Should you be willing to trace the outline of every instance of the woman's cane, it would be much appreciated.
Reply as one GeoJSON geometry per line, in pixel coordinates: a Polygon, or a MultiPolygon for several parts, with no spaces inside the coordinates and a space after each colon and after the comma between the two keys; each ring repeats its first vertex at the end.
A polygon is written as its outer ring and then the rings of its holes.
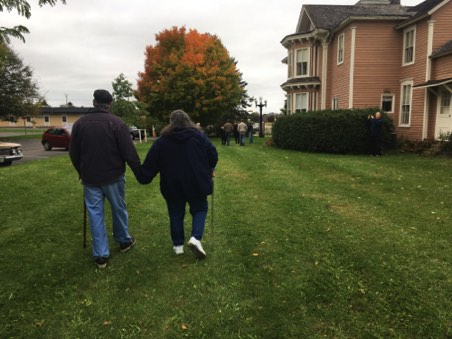
{"type": "Polygon", "coordinates": [[[211,204],[211,219],[212,237],[212,252],[214,252],[214,183],[215,173],[216,172],[212,171],[212,185],[211,204]]]}

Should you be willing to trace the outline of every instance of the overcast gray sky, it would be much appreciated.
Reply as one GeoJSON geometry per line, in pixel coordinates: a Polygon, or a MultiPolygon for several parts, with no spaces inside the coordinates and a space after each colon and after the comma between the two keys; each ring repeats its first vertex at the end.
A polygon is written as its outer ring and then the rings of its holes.
{"type": "MultiPolygon", "coordinates": [[[[32,67],[41,92],[52,107],[67,103],[65,98],[77,106],[91,106],[93,90],[97,88],[112,90],[111,83],[122,72],[136,89],[137,73],[143,70],[145,46],[155,44],[155,34],[174,26],[196,29],[201,33],[215,34],[220,38],[232,57],[237,60],[239,69],[248,85],[247,89],[250,96],[262,97],[268,101],[268,107],[263,109],[264,113],[274,112],[279,113],[284,104],[284,93],[280,86],[286,79],[286,67],[281,62],[287,53],[279,42],[287,35],[294,34],[302,4],[320,4],[353,5],[358,0],[243,0],[239,1],[223,0],[166,0],[162,1],[144,0],[67,0],[67,5],[38,7],[37,0],[30,0],[32,15],[28,21],[14,13],[0,12],[0,26],[10,27],[21,24],[27,26],[31,32],[26,37],[26,43],[13,39],[12,46],[26,64],[32,67]]],[[[419,4],[422,0],[402,0],[402,5],[411,6],[419,4]]]]}

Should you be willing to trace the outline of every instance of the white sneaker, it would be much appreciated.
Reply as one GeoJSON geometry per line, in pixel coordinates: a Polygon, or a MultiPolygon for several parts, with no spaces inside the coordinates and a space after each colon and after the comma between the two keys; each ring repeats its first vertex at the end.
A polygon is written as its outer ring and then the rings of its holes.
{"type": "Polygon", "coordinates": [[[206,254],[202,246],[201,241],[200,241],[193,237],[191,237],[187,245],[192,251],[198,259],[204,259],[206,256],[206,254]]]}
{"type": "Polygon", "coordinates": [[[173,246],[173,249],[176,255],[179,255],[184,254],[184,249],[183,245],[178,245],[180,246],[173,246]]]}

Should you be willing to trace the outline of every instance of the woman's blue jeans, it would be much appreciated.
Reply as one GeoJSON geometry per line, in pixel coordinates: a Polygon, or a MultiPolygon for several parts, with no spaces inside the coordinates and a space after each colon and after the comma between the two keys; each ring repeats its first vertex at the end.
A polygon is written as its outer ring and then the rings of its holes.
{"type": "Polygon", "coordinates": [[[166,200],[167,204],[170,222],[170,226],[171,238],[174,246],[178,246],[183,245],[185,241],[184,232],[184,220],[186,203],[188,202],[190,208],[189,210],[192,217],[192,229],[191,236],[196,238],[198,240],[202,240],[208,208],[207,196],[202,198],[199,198],[187,200],[166,200]]]}
{"type": "Polygon", "coordinates": [[[125,200],[125,179],[122,175],[118,180],[110,184],[99,186],[94,186],[84,185],[84,189],[85,201],[89,217],[92,238],[93,258],[102,257],[109,257],[110,253],[109,246],[104,217],[104,202],[106,197],[111,205],[113,238],[119,243],[127,243],[132,240],[128,232],[128,215],[125,200]]]}

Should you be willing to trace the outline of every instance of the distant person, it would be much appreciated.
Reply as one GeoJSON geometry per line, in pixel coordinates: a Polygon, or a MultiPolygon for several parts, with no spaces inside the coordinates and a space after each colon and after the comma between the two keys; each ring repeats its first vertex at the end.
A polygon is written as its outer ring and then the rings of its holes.
{"type": "Polygon", "coordinates": [[[218,134],[219,134],[221,139],[221,143],[222,145],[226,145],[226,137],[225,133],[224,128],[223,126],[219,126],[218,129],[218,134]]]}
{"type": "Polygon", "coordinates": [[[238,125],[237,129],[239,134],[239,138],[240,146],[245,146],[246,132],[247,134],[248,128],[248,127],[246,123],[242,120],[238,125]]]}
{"type": "Polygon", "coordinates": [[[369,150],[371,156],[382,156],[382,127],[383,123],[382,116],[380,112],[376,112],[374,117],[373,115],[368,115],[369,127],[369,150]]]}
{"type": "Polygon", "coordinates": [[[230,144],[231,134],[233,133],[234,129],[234,127],[230,121],[229,120],[224,124],[223,128],[225,135],[226,145],[229,146],[230,144]]]}
{"type": "Polygon", "coordinates": [[[234,122],[233,127],[233,132],[235,143],[235,144],[239,144],[240,141],[239,138],[238,123],[234,122]]]}
{"type": "Polygon", "coordinates": [[[101,89],[94,91],[93,110],[76,121],[73,126],[69,154],[73,165],[77,171],[84,187],[84,199],[88,213],[92,237],[92,254],[97,268],[106,268],[110,255],[108,237],[104,217],[104,201],[106,197],[111,205],[113,238],[119,245],[120,252],[126,252],[132,248],[136,242],[135,238],[129,234],[128,225],[128,216],[125,199],[125,164],[127,163],[136,175],[140,173],[140,159],[131,138],[128,126],[120,119],[109,112],[112,101],[112,96],[108,91],[101,89]]]}
{"type": "Polygon", "coordinates": [[[213,172],[218,160],[218,155],[215,147],[190,119],[187,113],[182,110],[176,110],[170,114],[170,123],[162,131],[159,138],[153,143],[142,166],[142,176],[139,180],[144,184],[150,183],[156,175],[160,172],[160,189],[167,205],[170,222],[170,232],[174,251],[176,255],[183,254],[185,238],[184,231],[184,220],[186,204],[190,207],[189,211],[192,217],[192,227],[191,236],[187,244],[198,259],[205,259],[206,253],[201,243],[203,235],[208,208],[207,196],[213,193],[213,172]]]}
{"type": "Polygon", "coordinates": [[[247,131],[250,145],[251,144],[253,143],[254,132],[254,128],[253,123],[251,120],[248,124],[248,128],[247,131]]]}

